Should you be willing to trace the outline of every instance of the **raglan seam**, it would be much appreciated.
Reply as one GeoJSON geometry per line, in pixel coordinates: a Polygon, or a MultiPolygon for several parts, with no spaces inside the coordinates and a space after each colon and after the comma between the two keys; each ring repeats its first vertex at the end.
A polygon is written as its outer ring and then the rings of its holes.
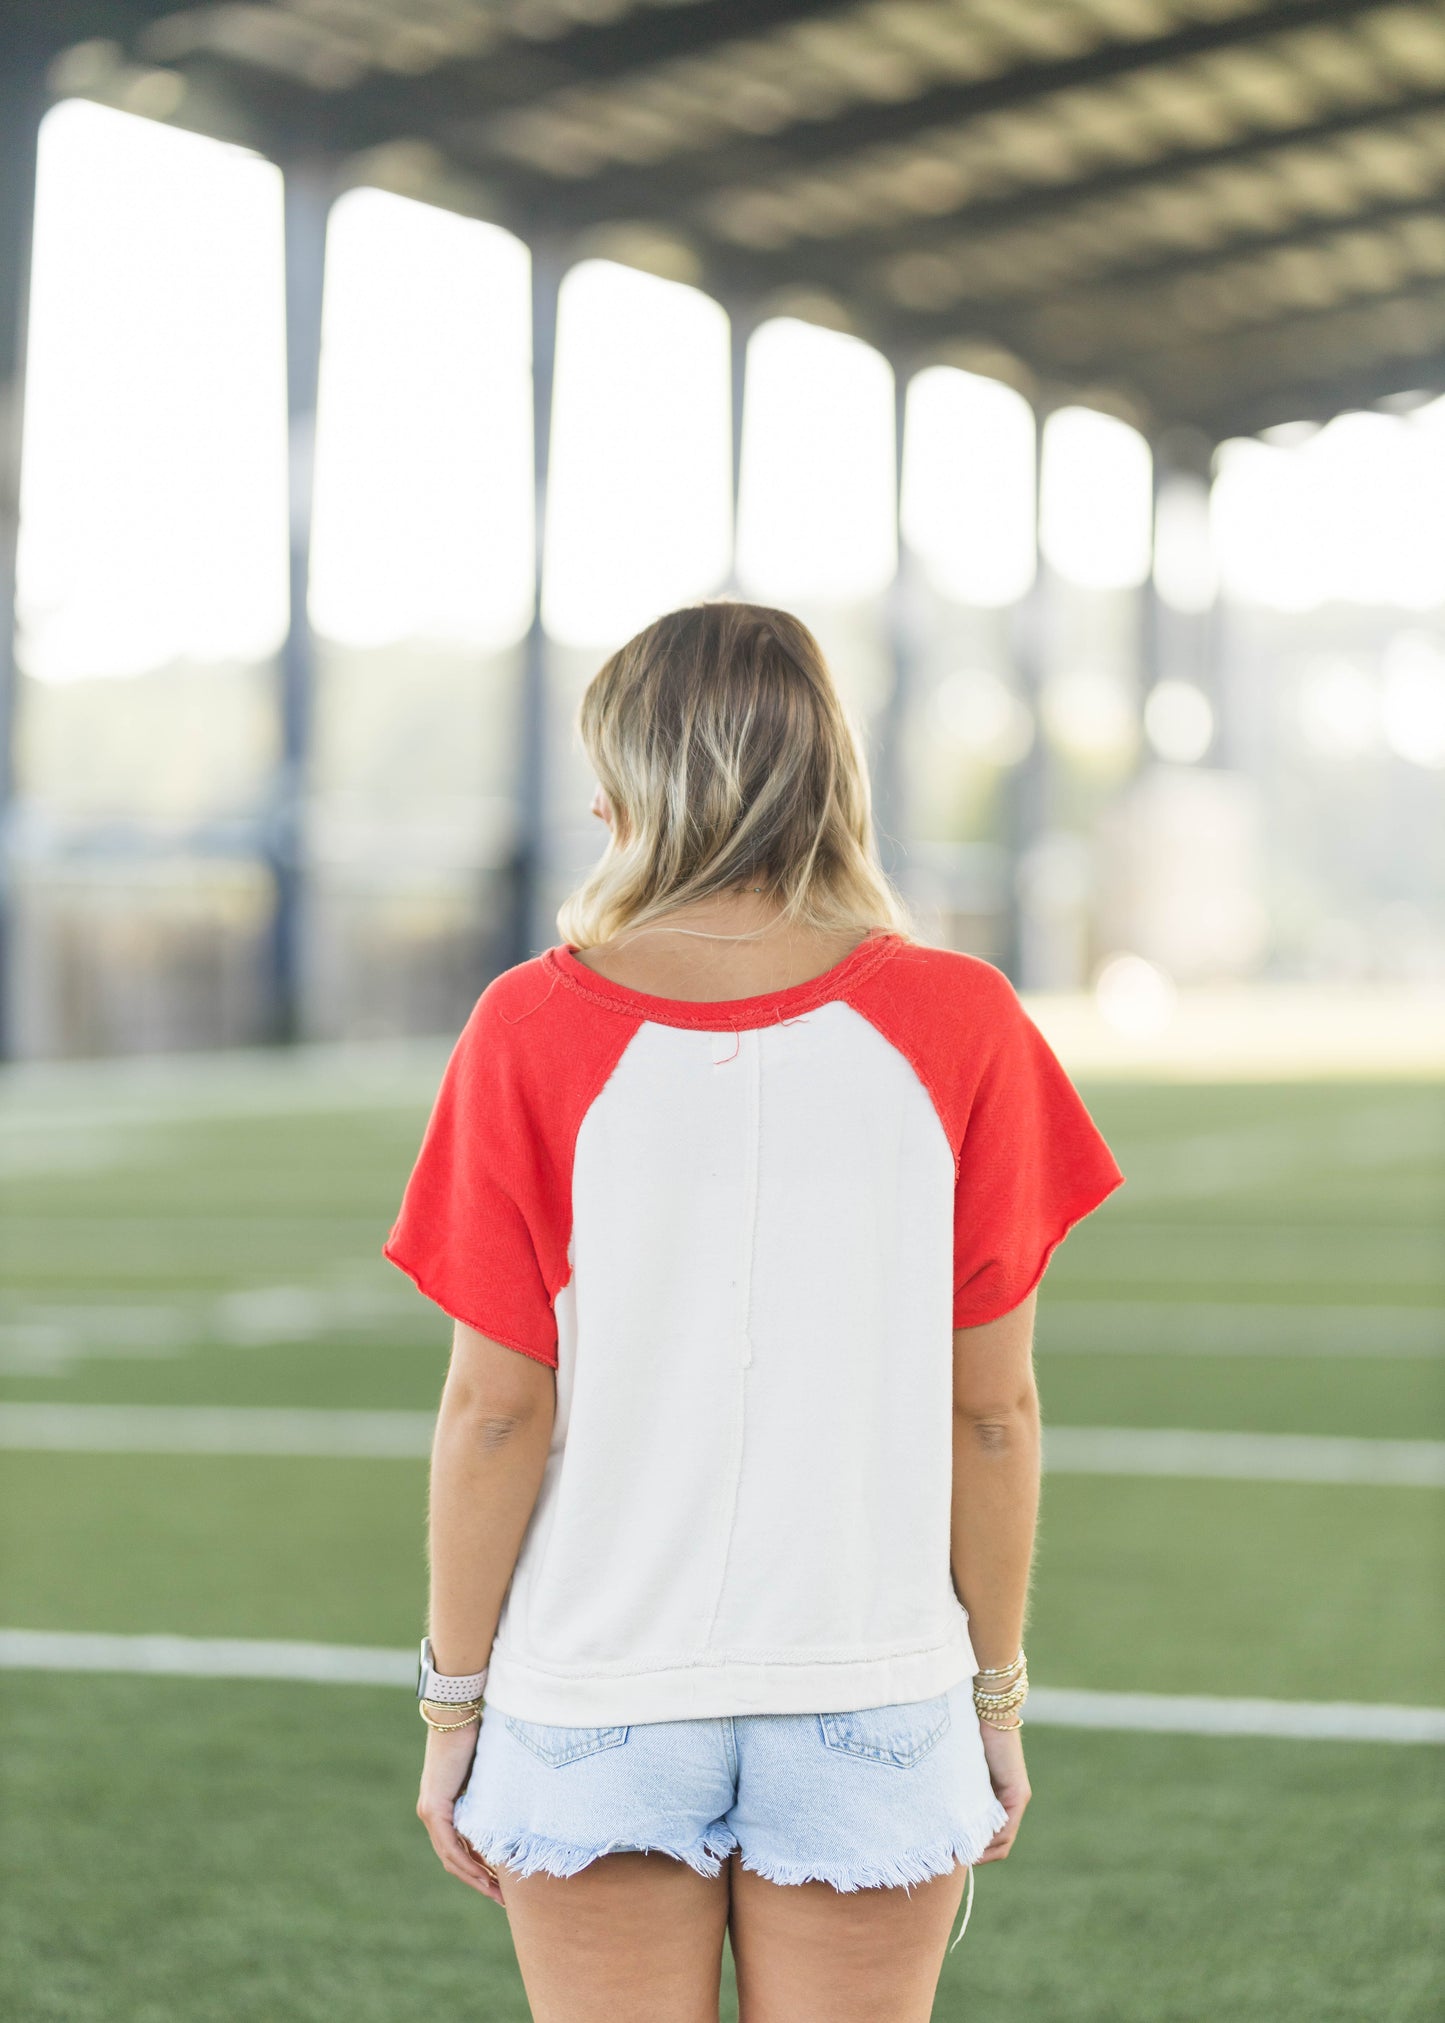
{"type": "Polygon", "coordinates": [[[567,1219],[567,1240],[562,1244],[561,1253],[564,1271],[556,1286],[547,1288],[549,1301],[553,1305],[572,1278],[573,1268],[570,1258],[575,1221],[574,1189],[577,1146],[583,1124],[593,1109],[644,1025],[649,1022],[634,1015],[633,1028],[605,1068],[583,1103],[579,1105],[566,1145],[567,1219]]]}
{"type": "Polygon", "coordinates": [[[962,1131],[955,1144],[948,1122],[946,1111],[935,1082],[911,1049],[901,1044],[863,1007],[844,998],[849,1009],[865,1021],[881,1040],[905,1061],[927,1095],[934,1114],[951,1154],[955,1185],[959,1178],[963,1137],[962,1131]]]}

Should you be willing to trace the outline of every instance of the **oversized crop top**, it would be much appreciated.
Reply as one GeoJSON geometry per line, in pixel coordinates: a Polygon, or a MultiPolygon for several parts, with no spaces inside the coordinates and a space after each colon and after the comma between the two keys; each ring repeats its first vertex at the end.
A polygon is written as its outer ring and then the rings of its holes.
{"type": "Polygon", "coordinates": [[[450,1317],[557,1370],[553,1440],[492,1647],[487,1699],[503,1711],[539,1722],[596,1725],[760,1712],[836,1711],[935,1696],[975,1670],[967,1618],[951,1578],[952,1333],[1008,1313],[1040,1282],[1053,1249],[1125,1179],[1078,1093],[1002,971],[984,960],[875,930],[823,976],[760,996],[701,1004],[655,997],[599,976],[565,943],[503,971],[482,992],[451,1055],[384,1254],[450,1317]]]}

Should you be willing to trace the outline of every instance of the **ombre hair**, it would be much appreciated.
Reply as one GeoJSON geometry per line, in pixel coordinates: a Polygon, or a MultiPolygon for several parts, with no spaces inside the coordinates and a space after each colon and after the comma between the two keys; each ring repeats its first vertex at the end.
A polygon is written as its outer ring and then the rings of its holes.
{"type": "Polygon", "coordinates": [[[685,905],[757,885],[774,898],[787,922],[827,932],[882,929],[917,938],[909,908],[880,865],[873,831],[870,782],[861,737],[812,632],[787,611],[716,597],[663,615],[627,642],[595,673],[581,699],[575,726],[614,814],[601,860],[559,908],[555,921],[563,942],[584,949],[685,905]]]}

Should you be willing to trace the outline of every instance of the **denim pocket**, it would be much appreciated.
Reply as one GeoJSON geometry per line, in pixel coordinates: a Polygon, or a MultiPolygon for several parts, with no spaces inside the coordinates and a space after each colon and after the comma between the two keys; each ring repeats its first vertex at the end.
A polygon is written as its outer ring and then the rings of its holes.
{"type": "Polygon", "coordinates": [[[924,1701],[894,1704],[819,1716],[824,1742],[833,1750],[895,1767],[909,1768],[921,1761],[937,1744],[951,1724],[951,1703],[948,1693],[924,1701]]]}
{"type": "Polygon", "coordinates": [[[625,1743],[630,1732],[629,1726],[580,1727],[530,1722],[506,1714],[505,1726],[512,1735],[550,1767],[559,1767],[625,1743]]]}

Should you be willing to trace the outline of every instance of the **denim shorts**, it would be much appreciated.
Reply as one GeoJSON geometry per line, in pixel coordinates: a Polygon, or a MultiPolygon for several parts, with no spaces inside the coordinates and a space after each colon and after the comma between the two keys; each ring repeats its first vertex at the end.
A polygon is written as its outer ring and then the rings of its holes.
{"type": "Polygon", "coordinates": [[[935,1698],[843,1712],[743,1715],[595,1727],[543,1725],[485,1707],[470,1778],[455,1807],[455,1827],[486,1861],[521,1874],[573,1875],[603,1854],[625,1850],[662,1851],[712,1878],[736,1849],[743,1866],[781,1885],[823,1880],[839,1891],[922,1882],[976,1860],[1008,1816],[992,1789],[968,1679],[935,1698]]]}

